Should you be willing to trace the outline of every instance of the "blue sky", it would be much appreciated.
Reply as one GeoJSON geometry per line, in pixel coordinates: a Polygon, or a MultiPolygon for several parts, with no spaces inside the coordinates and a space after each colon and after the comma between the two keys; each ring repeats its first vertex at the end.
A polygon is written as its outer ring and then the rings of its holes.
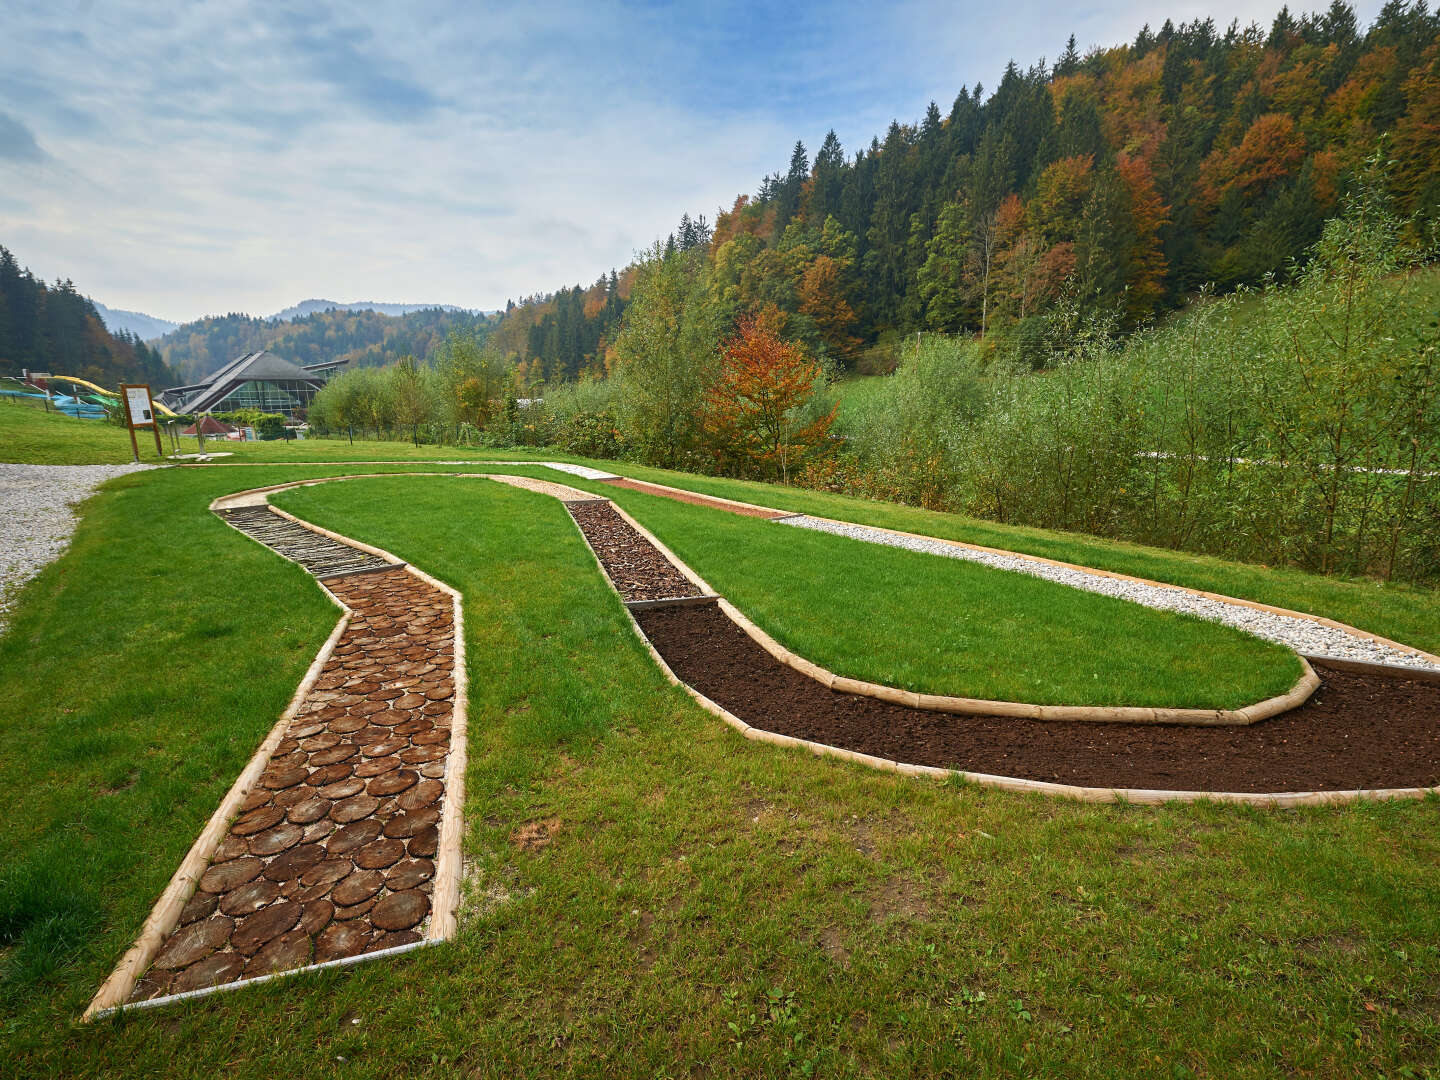
{"type": "MultiPolygon", "coordinates": [[[[1268,24],[1277,5],[1243,0],[1074,6],[1043,0],[990,3],[717,3],[349,4],[205,0],[175,5],[145,0],[86,3],[8,0],[0,8],[0,242],[44,278],[67,277],[105,304],[182,320],[231,310],[265,314],[307,297],[500,307],[507,298],[591,281],[673,227],[682,211],[712,213],[786,163],[797,137],[813,152],[831,126],[851,153],[897,118],[916,121],[931,98],[945,111],[962,85],[994,85],[1008,58],[1024,64],[1057,55],[1072,31],[1083,48],[1131,40],[1141,24],[1202,17],[1268,24]]],[[[1356,6],[1363,22],[1379,5],[1356,6]]]]}

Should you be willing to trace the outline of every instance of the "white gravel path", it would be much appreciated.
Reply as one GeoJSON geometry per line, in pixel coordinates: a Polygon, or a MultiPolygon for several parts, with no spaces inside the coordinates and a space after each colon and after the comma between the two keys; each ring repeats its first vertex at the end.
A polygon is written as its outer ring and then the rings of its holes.
{"type": "Polygon", "coordinates": [[[1309,620],[1265,612],[1242,605],[1213,600],[1181,589],[1121,580],[1086,571],[1054,566],[1015,556],[978,551],[935,540],[898,535],[876,528],[800,516],[778,519],[780,523],[924,553],[980,563],[995,568],[1027,574],[1085,590],[1136,602],[1148,607],[1185,613],[1229,625],[1303,653],[1440,671],[1439,666],[1406,652],[1309,620]]]}
{"type": "Polygon", "coordinates": [[[77,521],[72,508],[89,496],[99,484],[110,478],[158,467],[146,464],[67,466],[0,464],[0,634],[7,628],[9,608],[21,586],[62,553],[68,543],[77,521]]]}

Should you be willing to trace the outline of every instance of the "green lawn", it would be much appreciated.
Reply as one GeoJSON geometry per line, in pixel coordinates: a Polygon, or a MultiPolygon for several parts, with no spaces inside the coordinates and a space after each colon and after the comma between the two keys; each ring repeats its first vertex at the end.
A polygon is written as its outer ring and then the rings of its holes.
{"type": "MultiPolygon", "coordinates": [[[[1440,654],[1440,589],[1319,576],[1291,569],[1259,566],[1065,532],[1004,525],[900,505],[776,485],[708,477],[633,464],[588,460],[551,449],[505,450],[427,446],[416,448],[407,443],[318,439],[309,441],[226,444],[236,463],[328,461],[565,460],[600,466],[627,476],[790,510],[1011,550],[1226,594],[1326,616],[1440,654]]],[[[124,431],[93,421],[78,421],[22,406],[0,404],[0,461],[73,463],[129,461],[129,444],[124,431]]]]}
{"type": "Polygon", "coordinates": [[[300,978],[83,1028],[73,1020],[130,941],[204,820],[286,700],[336,615],[301,572],[209,518],[204,505],[225,490],[323,472],[282,468],[152,473],[121,479],[90,504],[73,548],[24,593],[13,633],[0,640],[0,774],[13,808],[0,835],[0,1059],[14,1076],[547,1076],[566,1071],[605,1076],[1114,1076],[1431,1075],[1440,1050],[1440,892],[1435,802],[1276,812],[1219,806],[1090,806],[915,780],[744,741],[669,686],[643,651],[558,502],[480,481],[427,478],[357,480],[286,496],[312,520],[388,548],[463,590],[471,687],[466,906],[457,942],[407,959],[300,978]],[[540,851],[520,848],[515,830],[540,820],[551,837],[540,851]]]}
{"type": "MultiPolygon", "coordinates": [[[[1086,592],[1025,575],[770,523],[595,482],[566,481],[612,498],[674,550],[679,557],[786,647],[836,673],[921,692],[1046,704],[1123,705],[1204,708],[1237,708],[1289,690],[1302,672],[1292,652],[1221,625],[1086,592]]],[[[301,495],[286,493],[275,501],[298,514],[301,495]]],[[[506,466],[503,471],[554,476],[549,470],[506,466]]]]}

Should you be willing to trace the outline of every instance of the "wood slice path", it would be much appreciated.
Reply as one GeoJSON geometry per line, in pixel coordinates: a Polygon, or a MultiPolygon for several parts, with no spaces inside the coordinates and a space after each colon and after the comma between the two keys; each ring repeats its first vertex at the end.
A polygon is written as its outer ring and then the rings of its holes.
{"type": "MultiPolygon", "coordinates": [[[[460,788],[459,774],[446,774],[453,755],[463,765],[463,659],[456,661],[457,607],[452,593],[422,574],[259,507],[216,511],[242,531],[310,570],[349,612],[348,620],[286,722],[254,782],[242,794],[218,846],[197,867],[198,886],[149,946],[143,974],[114,1004],[137,1004],[419,943],[426,938],[432,909],[453,907],[448,894],[436,904],[437,864],[452,845],[441,826],[458,841],[458,818],[446,812],[447,784],[460,788]]],[[[127,971],[124,961],[92,1005],[92,1010],[127,971]]],[[[436,917],[453,924],[453,913],[436,917]]]]}

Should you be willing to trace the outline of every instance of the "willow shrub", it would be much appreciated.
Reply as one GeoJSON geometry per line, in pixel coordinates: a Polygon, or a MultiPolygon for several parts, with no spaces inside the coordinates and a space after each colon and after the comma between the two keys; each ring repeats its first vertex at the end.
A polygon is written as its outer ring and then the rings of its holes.
{"type": "Polygon", "coordinates": [[[852,462],[834,467],[828,485],[1014,523],[1066,529],[1258,562],[1295,565],[1318,571],[1423,581],[1440,580],[1440,353],[1435,313],[1440,280],[1399,243],[1399,227],[1373,192],[1362,191],[1344,218],[1333,220],[1293,283],[1202,302],[1173,325],[1132,338],[1122,349],[1101,338],[1083,340],[1036,374],[987,359],[974,342],[931,337],[910,348],[897,372],[846,426],[852,462]]]}

